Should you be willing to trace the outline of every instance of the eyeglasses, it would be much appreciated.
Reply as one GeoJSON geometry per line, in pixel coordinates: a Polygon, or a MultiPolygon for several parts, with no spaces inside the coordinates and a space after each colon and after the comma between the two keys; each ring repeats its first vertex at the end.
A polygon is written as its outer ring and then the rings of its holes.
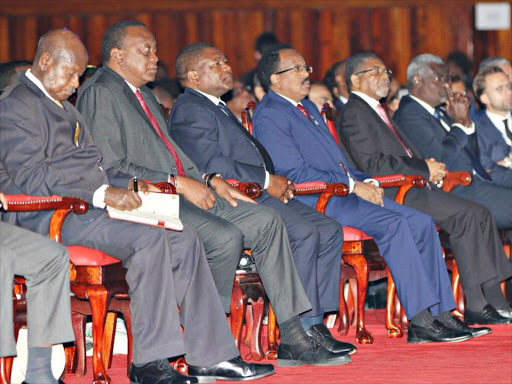
{"type": "Polygon", "coordinates": [[[281,74],[289,71],[293,71],[296,73],[298,73],[304,70],[305,71],[308,73],[312,73],[314,68],[308,65],[295,65],[297,66],[276,72],[274,73],[277,74],[281,74]]]}
{"type": "Polygon", "coordinates": [[[378,76],[376,75],[380,76],[385,73],[386,74],[389,76],[393,75],[392,74],[392,72],[390,69],[383,67],[375,66],[371,68],[366,70],[362,70],[354,73],[357,75],[370,72],[372,74],[370,75],[378,76]]]}
{"type": "Polygon", "coordinates": [[[511,83],[505,84],[502,85],[494,89],[495,92],[502,93],[506,91],[504,90],[512,90],[512,81],[511,83]]]}

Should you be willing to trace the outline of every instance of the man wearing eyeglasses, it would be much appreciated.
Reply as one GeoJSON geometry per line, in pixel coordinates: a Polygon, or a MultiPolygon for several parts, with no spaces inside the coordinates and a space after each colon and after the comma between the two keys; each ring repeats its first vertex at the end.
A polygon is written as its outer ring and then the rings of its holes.
{"type": "MultiPolygon", "coordinates": [[[[446,231],[449,236],[450,245],[457,263],[466,300],[465,320],[469,323],[509,323],[512,317],[508,305],[499,288],[499,283],[512,275],[512,269],[504,253],[494,219],[488,209],[481,205],[444,192],[436,186],[446,175],[445,165],[437,159],[431,158],[423,159],[421,151],[432,142],[425,140],[415,145],[403,132],[409,132],[410,126],[398,125],[386,113],[379,100],[387,95],[389,88],[389,74],[384,64],[374,53],[366,52],[352,56],[347,64],[346,77],[351,93],[348,103],[337,121],[337,129],[350,157],[358,168],[372,175],[401,174],[419,174],[430,182],[424,189],[412,188],[405,197],[405,204],[432,216],[436,224],[446,231]]],[[[445,73],[437,66],[431,69],[422,67],[420,72],[425,79],[424,86],[430,95],[440,95],[441,91],[436,84],[446,80],[445,73]]],[[[411,98],[410,103],[418,104],[419,110],[414,113],[423,116],[423,107],[411,98]]],[[[396,193],[396,189],[385,189],[386,196],[391,197],[396,193]]],[[[430,116],[427,111],[424,119],[428,123],[430,116]]],[[[421,81],[413,76],[412,81],[421,81]]],[[[404,102],[402,98],[400,110],[404,102]]],[[[432,129],[427,126],[425,130],[432,129]]]]}
{"type": "Polygon", "coordinates": [[[478,113],[475,119],[476,130],[480,153],[480,159],[483,166],[488,170],[493,182],[500,185],[512,188],[512,119],[511,115],[512,103],[512,84],[503,70],[497,66],[488,66],[481,70],[474,79],[473,86],[476,97],[485,105],[485,110],[478,113]]]}

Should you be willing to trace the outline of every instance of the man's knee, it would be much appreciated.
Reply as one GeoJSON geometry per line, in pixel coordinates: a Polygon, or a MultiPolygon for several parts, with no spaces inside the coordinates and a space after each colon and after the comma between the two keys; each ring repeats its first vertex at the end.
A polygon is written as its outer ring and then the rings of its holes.
{"type": "Polygon", "coordinates": [[[236,258],[237,263],[243,249],[244,241],[244,236],[241,230],[235,225],[226,221],[221,222],[217,222],[215,226],[215,233],[207,239],[204,239],[204,245],[208,260],[217,259],[229,259],[236,258]]]}

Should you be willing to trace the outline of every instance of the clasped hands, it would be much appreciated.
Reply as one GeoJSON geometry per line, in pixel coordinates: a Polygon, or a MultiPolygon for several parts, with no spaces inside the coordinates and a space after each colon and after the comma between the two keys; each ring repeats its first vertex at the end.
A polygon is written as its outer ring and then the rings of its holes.
{"type": "Polygon", "coordinates": [[[271,195],[277,198],[281,201],[286,204],[294,197],[295,189],[293,182],[285,177],[279,175],[269,174],[269,184],[267,188],[267,192],[271,195]]]}

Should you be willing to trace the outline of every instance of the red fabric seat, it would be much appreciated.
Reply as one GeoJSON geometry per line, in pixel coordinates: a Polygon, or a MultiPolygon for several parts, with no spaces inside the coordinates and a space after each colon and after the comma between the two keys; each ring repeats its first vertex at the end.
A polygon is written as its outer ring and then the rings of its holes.
{"type": "Polygon", "coordinates": [[[67,248],[69,253],[69,257],[72,264],[79,266],[102,266],[114,264],[120,262],[120,260],[110,256],[107,254],[99,250],[82,246],[68,246],[67,248]]]}
{"type": "Polygon", "coordinates": [[[364,232],[358,229],[351,227],[344,226],[343,229],[343,235],[344,241],[357,241],[370,240],[373,238],[364,232]]]}

